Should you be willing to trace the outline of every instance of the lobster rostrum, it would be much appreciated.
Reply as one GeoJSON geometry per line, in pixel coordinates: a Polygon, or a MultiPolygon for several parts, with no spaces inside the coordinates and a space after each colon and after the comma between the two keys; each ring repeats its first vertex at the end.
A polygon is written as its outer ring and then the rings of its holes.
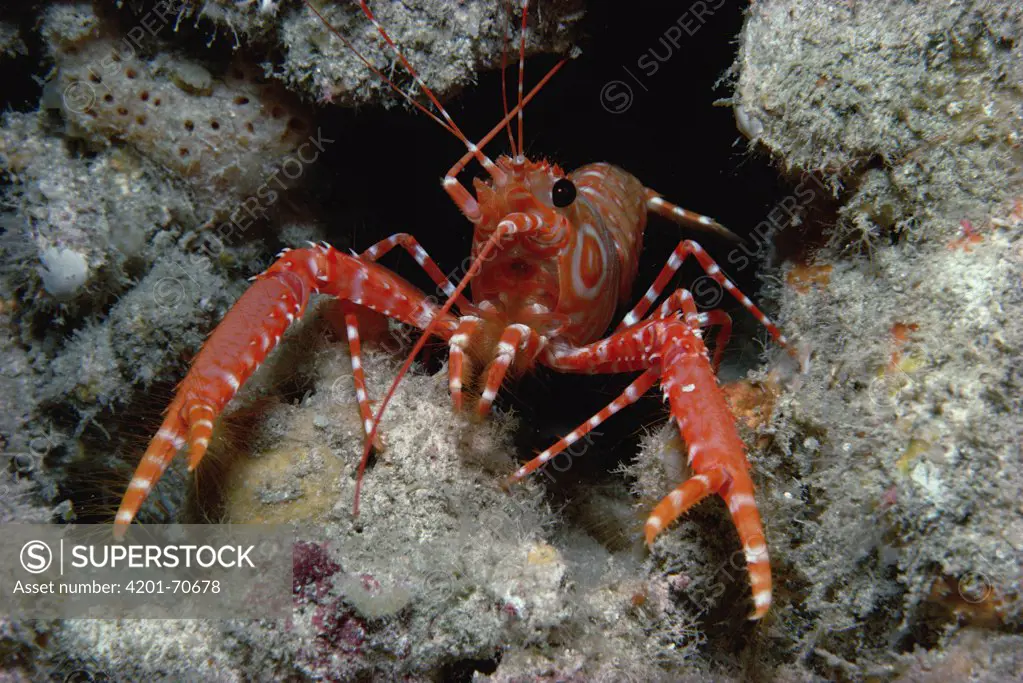
{"type": "Polygon", "coordinates": [[[598,413],[509,476],[509,485],[525,477],[658,384],[685,442],[693,475],[656,505],[644,526],[647,543],[697,502],[716,493],[725,500],[744,548],[755,606],[751,619],[764,617],[771,603],[771,577],[768,556],[745,449],[715,374],[731,330],[731,318],[722,310],[699,312],[689,291],[677,288],[651,314],[650,310],[689,256],[764,325],[779,345],[787,343],[776,326],[732,283],[698,243],[683,239],[644,296],[610,335],[602,338],[618,306],[628,300],[636,277],[648,213],[691,227],[731,236],[719,223],[671,204],[626,171],[606,163],[592,163],[569,173],[545,161],[533,161],[523,156],[523,108],[565,63],[562,59],[525,95],[523,85],[528,0],[523,1],[517,103],[483,139],[475,144],[466,137],[362,1],[360,7],[438,113],[407,96],[367,60],[306,1],[308,8],[372,70],[411,103],[464,143],[466,152],[444,177],[443,188],[474,227],[471,265],[456,287],[410,234],[398,233],[356,255],[345,254],[324,243],[282,252],[233,306],[200,350],[131,480],[115,518],[114,536],[122,537],[176,452],[188,448],[190,472],[198,465],[206,451],[216,418],[277,344],[289,325],[304,314],[311,296],[317,292],[342,299],[356,391],[366,435],[355,498],[355,513],[364,471],[384,409],[417,353],[431,336],[444,340],[449,348],[449,386],[455,409],[461,409],[469,391],[478,396],[474,411],[485,416],[507,376],[525,372],[537,364],[570,373],[640,373],[624,392],[598,413]],[[424,331],[374,416],[366,389],[355,305],[363,306],[424,331]],[[441,307],[412,285],[375,261],[397,246],[406,249],[449,298],[441,307]],[[512,153],[492,161],[481,149],[506,128],[512,153]],[[490,177],[474,180],[474,195],[457,177],[474,158],[490,177]],[[703,329],[719,327],[712,360],[703,341],[703,329]],[[518,142],[510,129],[517,118],[518,142]],[[464,293],[471,283],[472,302],[464,293]]]}

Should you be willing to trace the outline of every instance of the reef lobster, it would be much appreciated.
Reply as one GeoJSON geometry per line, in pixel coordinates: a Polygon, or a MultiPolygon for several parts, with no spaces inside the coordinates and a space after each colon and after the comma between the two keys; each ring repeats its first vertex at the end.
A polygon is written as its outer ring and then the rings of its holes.
{"type": "MultiPolygon", "coordinates": [[[[508,484],[522,479],[659,383],[686,446],[693,475],[657,504],[644,525],[647,543],[695,504],[715,493],[725,500],[744,548],[757,620],[768,612],[772,596],[769,560],[744,446],[715,374],[731,329],[731,318],[722,310],[698,312],[690,291],[678,289],[648,316],[651,309],[687,257],[693,256],[710,276],[761,322],[780,345],[787,342],[776,326],[732,283],[698,243],[683,239],[646,293],[609,336],[603,337],[618,304],[627,299],[635,281],[648,212],[696,229],[728,232],[715,221],[671,204],[628,172],[607,163],[591,163],[567,174],[557,165],[524,157],[523,109],[565,62],[559,62],[524,96],[523,80],[528,1],[523,2],[517,103],[479,143],[470,142],[361,0],[361,9],[440,115],[408,97],[355,50],[360,59],[411,103],[460,140],[468,150],[444,176],[443,188],[474,227],[471,266],[457,286],[450,282],[412,235],[397,234],[353,256],[325,244],[284,251],[233,306],[200,350],[135,472],[116,515],[114,533],[121,538],[175,454],[187,446],[191,472],[205,455],[216,418],[277,344],[288,326],[303,315],[312,294],[321,293],[343,300],[354,381],[366,436],[359,483],[388,399],[429,337],[447,342],[450,393],[456,410],[462,409],[467,391],[475,387],[477,413],[487,414],[506,376],[525,373],[538,363],[567,373],[642,373],[605,408],[510,475],[508,484]],[[423,331],[374,418],[362,369],[359,332],[353,304],[365,307],[423,331]],[[441,307],[402,278],[375,262],[388,251],[399,246],[407,250],[449,298],[441,307]],[[512,154],[492,160],[483,151],[484,146],[507,127],[512,154]],[[480,163],[490,179],[473,181],[475,196],[457,178],[472,158],[480,163]],[[714,358],[709,360],[701,331],[718,326],[714,358]],[[510,128],[517,118],[517,142],[510,128]],[[470,282],[472,302],[463,295],[470,282]]],[[[337,37],[351,47],[343,35],[330,27],[337,37]]]]}

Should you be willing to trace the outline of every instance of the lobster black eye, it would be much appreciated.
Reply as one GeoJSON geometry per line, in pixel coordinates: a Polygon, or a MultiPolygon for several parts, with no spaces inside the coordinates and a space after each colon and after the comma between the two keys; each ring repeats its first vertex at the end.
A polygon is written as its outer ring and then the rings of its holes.
{"type": "Polygon", "coordinates": [[[552,190],[552,200],[555,207],[564,208],[570,206],[574,201],[577,195],[576,188],[572,181],[566,178],[561,178],[554,183],[552,190]]]}

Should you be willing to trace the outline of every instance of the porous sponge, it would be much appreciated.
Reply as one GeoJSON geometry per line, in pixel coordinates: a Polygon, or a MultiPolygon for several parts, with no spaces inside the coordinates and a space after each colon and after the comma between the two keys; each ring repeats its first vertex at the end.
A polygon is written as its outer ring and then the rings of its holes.
{"type": "MultiPolygon", "coordinates": [[[[238,63],[216,78],[200,64],[178,56],[162,54],[148,61],[126,40],[119,40],[97,29],[77,41],[57,43],[53,55],[58,68],[55,84],[71,133],[103,146],[114,140],[123,141],[187,181],[204,198],[210,199],[215,214],[222,214],[242,197],[254,195],[258,189],[274,180],[284,189],[287,179],[276,177],[282,162],[305,142],[315,146],[300,160],[303,165],[323,149],[323,142],[311,133],[310,122],[283,89],[264,81],[255,68],[238,63]]],[[[285,175],[293,180],[302,175],[293,171],[285,175]]]]}

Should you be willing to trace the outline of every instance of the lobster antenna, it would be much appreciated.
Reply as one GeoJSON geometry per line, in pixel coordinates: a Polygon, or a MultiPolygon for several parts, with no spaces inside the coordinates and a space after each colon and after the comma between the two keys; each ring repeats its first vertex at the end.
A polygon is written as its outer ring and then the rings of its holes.
{"type": "Polygon", "coordinates": [[[361,8],[364,14],[371,22],[419,87],[433,104],[443,117],[449,128],[463,143],[472,156],[495,178],[503,177],[504,173],[483,153],[481,149],[467,138],[434,94],[421,79],[417,72],[382,26],[376,19],[365,0],[359,0],[361,8]]]}
{"type": "Polygon", "coordinates": [[[310,0],[303,0],[304,3],[353,54],[374,73],[380,77],[388,86],[416,108],[423,112],[462,142],[470,153],[494,178],[504,175],[485,154],[470,142],[434,94],[421,79],[418,74],[372,13],[365,0],[360,0],[361,9],[393,51],[419,87],[441,114],[443,121],[426,107],[414,100],[378,69],[369,62],[340,31],[327,21],[320,11],[315,8],[310,0]]]}
{"type": "Polygon", "coordinates": [[[524,153],[524,117],[523,108],[524,64],[526,41],[526,36],[528,9],[529,0],[523,0],[522,11],[522,20],[520,34],[520,47],[518,75],[518,156],[521,160],[524,153]]]}
{"type": "Polygon", "coordinates": [[[506,3],[506,20],[503,26],[503,35],[501,61],[501,71],[502,103],[504,116],[508,121],[505,126],[508,134],[511,153],[514,157],[519,154],[516,150],[516,145],[512,130],[510,123],[507,92],[507,80],[506,76],[507,62],[507,51],[509,39],[508,30],[508,25],[512,18],[512,7],[511,0],[506,3]]]}
{"type": "Polygon", "coordinates": [[[334,27],[312,3],[311,0],[302,0],[306,5],[328,29],[332,33],[370,70],[407,102],[425,114],[454,136],[459,137],[458,133],[425,106],[413,99],[403,90],[393,83],[388,76],[378,69],[339,31],[334,27]]]}
{"type": "MultiPolygon", "coordinates": [[[[525,97],[522,102],[522,107],[530,103],[535,96],[564,65],[568,60],[568,58],[561,58],[530,91],[525,97]]],[[[506,114],[504,118],[476,144],[482,148],[491,142],[500,132],[504,128],[509,125],[516,115],[520,108],[518,104],[510,113],[506,114]]],[[[472,153],[466,153],[453,167],[453,169],[461,169],[467,164],[472,157],[472,153]]]]}

